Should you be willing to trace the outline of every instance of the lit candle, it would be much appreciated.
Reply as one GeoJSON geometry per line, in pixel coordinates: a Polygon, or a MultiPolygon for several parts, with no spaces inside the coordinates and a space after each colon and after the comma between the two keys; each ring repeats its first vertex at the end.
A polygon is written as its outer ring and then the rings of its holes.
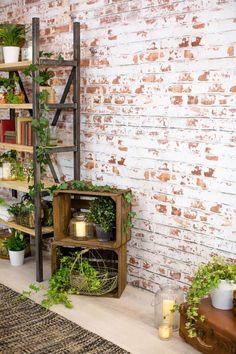
{"type": "Polygon", "coordinates": [[[11,179],[11,164],[7,162],[5,162],[3,163],[2,172],[2,178],[3,180],[7,180],[11,179]]]}
{"type": "Polygon", "coordinates": [[[174,324],[174,313],[170,311],[173,310],[175,303],[175,301],[173,300],[169,300],[165,299],[167,300],[163,300],[163,323],[164,323],[171,326],[174,324]]]}
{"type": "Polygon", "coordinates": [[[171,338],[172,336],[172,327],[166,324],[162,324],[164,325],[159,326],[159,335],[160,339],[165,340],[167,340],[171,338]]]}
{"type": "Polygon", "coordinates": [[[87,233],[86,230],[86,222],[82,221],[78,221],[80,222],[76,222],[75,225],[75,236],[78,237],[85,237],[87,233]]]}

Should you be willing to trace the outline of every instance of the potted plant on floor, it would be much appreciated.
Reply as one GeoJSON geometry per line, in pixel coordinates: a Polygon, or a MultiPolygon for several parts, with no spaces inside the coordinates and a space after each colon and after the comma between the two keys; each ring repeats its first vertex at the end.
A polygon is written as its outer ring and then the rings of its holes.
{"type": "Polygon", "coordinates": [[[116,203],[109,197],[98,197],[93,200],[90,203],[89,211],[87,217],[87,221],[94,224],[98,240],[103,242],[110,241],[113,237],[113,229],[116,225],[116,203]]]}
{"type": "Polygon", "coordinates": [[[24,234],[19,231],[15,230],[10,238],[9,238],[4,242],[5,246],[7,249],[9,254],[10,260],[12,266],[19,266],[23,265],[24,261],[24,257],[25,249],[27,245],[27,242],[25,238],[24,234]]]}
{"type": "Polygon", "coordinates": [[[233,308],[233,292],[236,288],[236,262],[227,262],[222,259],[214,256],[208,263],[200,266],[197,270],[186,296],[187,304],[186,319],[185,326],[188,331],[189,337],[194,337],[197,335],[196,328],[196,323],[199,319],[202,323],[205,319],[203,315],[199,317],[198,313],[199,305],[202,299],[210,295],[211,297],[213,307],[224,310],[228,310],[233,308]]]}
{"type": "Polygon", "coordinates": [[[3,51],[4,61],[6,63],[11,63],[18,62],[19,58],[20,47],[22,47],[25,41],[26,36],[26,32],[27,32],[24,26],[16,24],[5,24],[0,27],[0,43],[1,43],[3,47],[3,51]]]}

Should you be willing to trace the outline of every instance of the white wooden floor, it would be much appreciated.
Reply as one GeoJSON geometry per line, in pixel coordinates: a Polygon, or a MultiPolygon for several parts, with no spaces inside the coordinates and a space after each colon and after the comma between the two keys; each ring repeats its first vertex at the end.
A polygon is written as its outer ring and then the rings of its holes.
{"type": "MultiPolygon", "coordinates": [[[[152,305],[153,297],[152,293],[129,286],[128,285],[120,299],[104,298],[80,296],[72,296],[74,307],[73,309],[67,309],[60,305],[54,306],[51,310],[58,313],[85,328],[100,335],[125,349],[133,354],[171,354],[175,353],[184,354],[200,353],[185,343],[176,333],[173,339],[166,341],[162,341],[158,338],[157,331],[154,327],[154,309],[152,305]]],[[[34,282],[35,278],[35,266],[34,262],[31,258],[27,258],[24,265],[20,267],[12,267],[8,261],[0,259],[0,283],[4,284],[12,289],[20,292],[28,287],[29,283],[34,282]]],[[[48,256],[45,256],[44,264],[44,271],[45,279],[50,278],[50,261],[48,256]]],[[[35,301],[40,302],[43,294],[32,297],[35,301]]]]}

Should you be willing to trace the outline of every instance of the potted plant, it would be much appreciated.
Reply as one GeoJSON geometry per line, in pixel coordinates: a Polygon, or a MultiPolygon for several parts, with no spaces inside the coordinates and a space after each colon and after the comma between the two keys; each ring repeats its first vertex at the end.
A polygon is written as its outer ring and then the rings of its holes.
{"type": "Polygon", "coordinates": [[[186,296],[187,304],[186,319],[185,326],[188,331],[189,337],[194,337],[197,335],[196,328],[197,319],[203,322],[205,320],[204,316],[198,316],[199,304],[204,297],[211,296],[213,306],[219,309],[226,310],[233,308],[233,290],[236,289],[236,263],[227,262],[218,257],[213,257],[208,263],[200,266],[197,270],[186,296]]]}
{"type": "Polygon", "coordinates": [[[24,234],[19,231],[15,230],[10,238],[7,239],[4,243],[4,244],[7,249],[9,254],[10,260],[12,266],[19,266],[23,264],[24,262],[24,256],[25,250],[27,243],[25,239],[24,234]]]}
{"type": "MultiPolygon", "coordinates": [[[[39,74],[36,79],[36,80],[40,86],[40,91],[41,93],[46,91],[47,97],[47,103],[55,103],[55,94],[53,88],[49,85],[49,80],[54,77],[54,73],[53,71],[48,69],[49,68],[45,68],[40,70],[39,69],[39,74]]],[[[24,70],[24,74],[29,77],[32,77],[32,73],[38,70],[38,66],[33,64],[30,64],[28,68],[24,70]]],[[[42,59],[49,59],[53,56],[53,52],[48,52],[40,51],[39,54],[39,58],[42,59]]]]}
{"type": "Polygon", "coordinates": [[[0,76],[0,87],[2,87],[4,91],[2,92],[1,97],[1,103],[6,103],[19,104],[24,102],[24,96],[22,92],[20,90],[18,86],[19,78],[14,74],[12,77],[8,78],[7,78],[0,76]]]}
{"type": "Polygon", "coordinates": [[[97,236],[98,240],[104,242],[109,241],[113,238],[113,234],[112,230],[116,225],[116,205],[114,201],[109,197],[98,197],[93,200],[90,203],[89,211],[87,217],[88,222],[93,223],[95,226],[97,236]]]}
{"type": "Polygon", "coordinates": [[[0,27],[0,41],[3,47],[3,51],[4,61],[6,63],[11,63],[18,62],[19,58],[20,47],[24,44],[26,36],[26,32],[27,32],[24,26],[16,24],[5,24],[0,27]]]}

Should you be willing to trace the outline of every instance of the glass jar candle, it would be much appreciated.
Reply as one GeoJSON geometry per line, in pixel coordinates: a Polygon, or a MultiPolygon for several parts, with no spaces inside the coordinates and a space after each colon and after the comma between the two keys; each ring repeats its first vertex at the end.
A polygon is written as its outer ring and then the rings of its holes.
{"type": "Polygon", "coordinates": [[[69,227],[69,233],[70,237],[80,240],[84,240],[88,239],[89,235],[89,226],[86,220],[85,214],[74,214],[72,219],[70,220],[69,227]]]}
{"type": "Polygon", "coordinates": [[[173,330],[178,330],[179,324],[179,312],[174,310],[175,305],[179,305],[184,302],[184,293],[180,290],[179,286],[171,285],[164,285],[160,286],[160,290],[155,294],[155,304],[154,302],[155,310],[155,327],[157,328],[163,324],[173,327],[173,330]]]}

